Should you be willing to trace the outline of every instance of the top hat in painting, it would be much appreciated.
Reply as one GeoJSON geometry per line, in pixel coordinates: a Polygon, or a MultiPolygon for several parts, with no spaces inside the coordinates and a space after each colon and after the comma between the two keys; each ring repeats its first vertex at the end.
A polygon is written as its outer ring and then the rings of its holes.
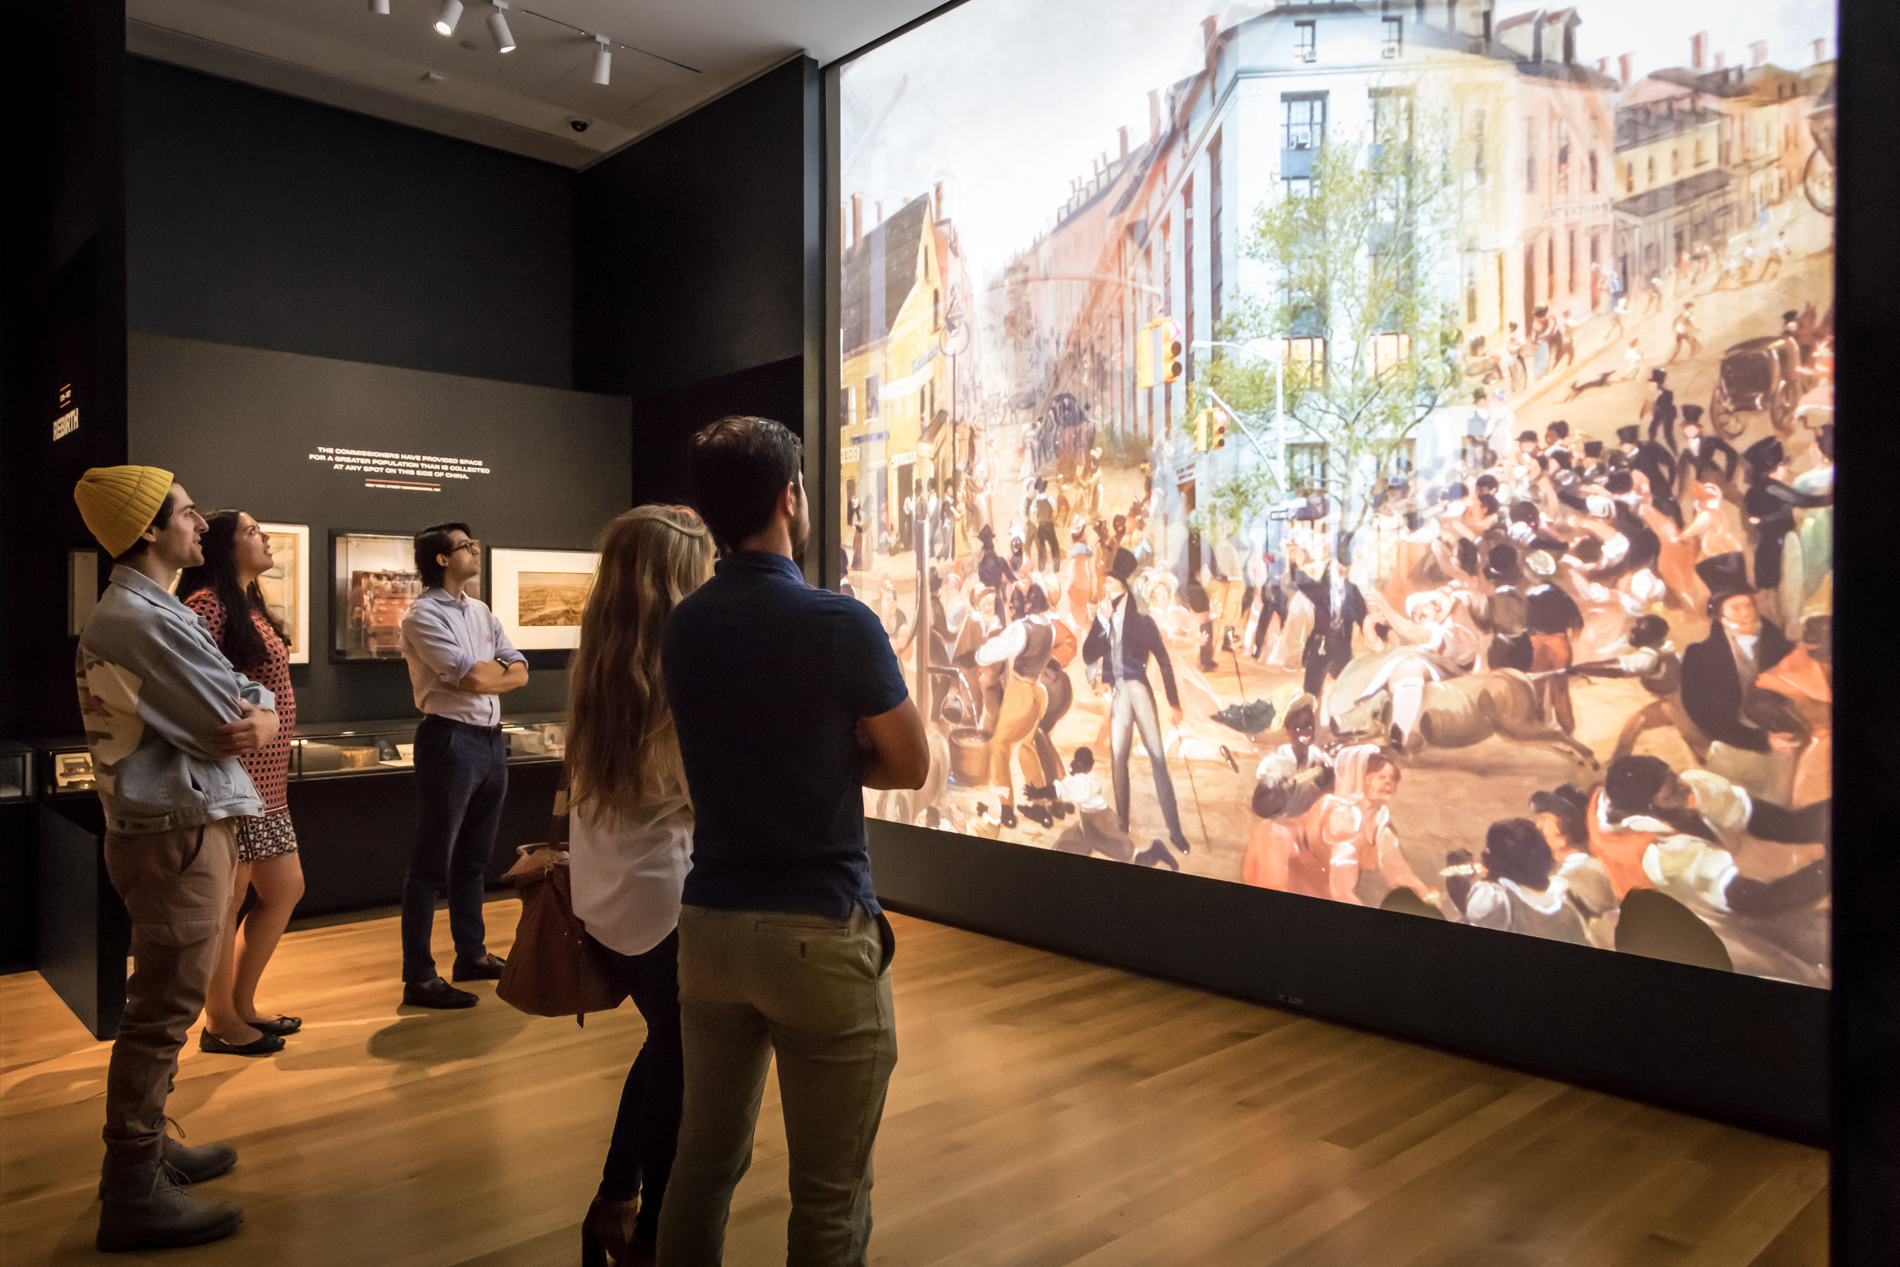
{"type": "Polygon", "coordinates": [[[1732,551],[1701,560],[1695,566],[1695,571],[1710,592],[1710,613],[1717,611],[1722,601],[1735,595],[1752,593],[1747,574],[1746,557],[1741,551],[1732,551]]]}
{"type": "Polygon", "coordinates": [[[1704,411],[1703,407],[1693,404],[1688,404],[1681,407],[1682,419],[1685,424],[1693,423],[1700,426],[1700,421],[1704,411]]]}
{"type": "Polygon", "coordinates": [[[993,530],[989,525],[985,524],[978,531],[976,535],[978,539],[983,545],[988,546],[994,542],[995,534],[993,530]]]}
{"type": "Polygon", "coordinates": [[[1618,444],[1639,444],[1640,428],[1635,425],[1630,425],[1619,428],[1616,434],[1618,444]]]}
{"type": "Polygon", "coordinates": [[[1649,376],[1649,381],[1659,386],[1665,385],[1667,378],[1667,372],[1662,369],[1658,368],[1652,370],[1649,376]]]}
{"type": "Polygon", "coordinates": [[[1764,474],[1773,470],[1785,461],[1785,451],[1778,437],[1769,436],[1751,445],[1741,455],[1753,472],[1764,474]]]}
{"type": "Polygon", "coordinates": [[[1135,555],[1126,549],[1117,549],[1109,571],[1109,576],[1126,587],[1137,569],[1138,565],[1135,555]]]}

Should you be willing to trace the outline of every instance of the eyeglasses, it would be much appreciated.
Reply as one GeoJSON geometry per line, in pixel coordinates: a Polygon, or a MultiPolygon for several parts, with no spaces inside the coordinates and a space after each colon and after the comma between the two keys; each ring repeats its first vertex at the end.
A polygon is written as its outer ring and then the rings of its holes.
{"type": "Polygon", "coordinates": [[[467,550],[479,554],[481,546],[480,540],[470,538],[452,547],[448,553],[452,554],[463,550],[467,550]]]}

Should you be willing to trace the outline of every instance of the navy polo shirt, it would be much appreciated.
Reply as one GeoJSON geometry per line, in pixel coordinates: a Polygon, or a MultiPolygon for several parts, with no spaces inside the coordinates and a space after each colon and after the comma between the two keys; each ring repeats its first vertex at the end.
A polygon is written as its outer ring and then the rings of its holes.
{"type": "Polygon", "coordinates": [[[902,703],[909,691],[876,613],[856,599],[809,586],[789,557],[751,550],[720,559],[713,578],[677,605],[663,635],[662,668],[695,812],[692,865],[684,886],[683,902],[707,908],[799,912],[847,918],[856,904],[877,913],[865,840],[861,778],[865,757],[855,737],[858,719],[885,713],[902,703]]]}

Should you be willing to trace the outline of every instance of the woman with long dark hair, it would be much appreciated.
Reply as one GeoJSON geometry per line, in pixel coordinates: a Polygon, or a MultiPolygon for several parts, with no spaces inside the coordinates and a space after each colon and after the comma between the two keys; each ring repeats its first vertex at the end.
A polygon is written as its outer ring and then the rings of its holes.
{"type": "Polygon", "coordinates": [[[305,886],[287,802],[287,770],[297,708],[289,676],[288,639],[284,625],[270,612],[258,580],[275,565],[268,536],[253,517],[242,510],[219,510],[208,516],[202,543],[204,562],[181,573],[178,592],[202,618],[230,663],[275,694],[280,727],[272,744],[238,758],[264,804],[264,814],[237,819],[238,864],[220,961],[208,987],[200,1045],[207,1052],[255,1056],[283,1050],[284,1037],[300,1029],[299,1017],[259,1014],[254,993],[305,886]],[[258,900],[238,926],[239,913],[251,887],[258,900]]]}
{"type": "Polygon", "coordinates": [[[599,569],[582,617],[580,644],[571,664],[566,760],[573,909],[593,938],[605,948],[646,1023],[648,1034],[625,1083],[600,1187],[583,1224],[583,1257],[588,1264],[625,1263],[652,1254],[680,1124],[683,1086],[677,971],[680,899],[690,859],[693,815],[660,666],[661,631],[675,606],[710,576],[714,550],[710,531],[695,512],[680,506],[646,505],[617,516],[604,533],[599,569]]]}

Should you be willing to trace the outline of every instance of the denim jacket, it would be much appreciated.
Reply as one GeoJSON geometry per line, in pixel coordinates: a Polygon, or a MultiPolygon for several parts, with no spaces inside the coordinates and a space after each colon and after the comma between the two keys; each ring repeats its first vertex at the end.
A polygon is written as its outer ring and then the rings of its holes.
{"type": "Polygon", "coordinates": [[[250,779],[235,758],[219,756],[206,745],[211,730],[238,719],[240,697],[265,710],[274,707],[274,694],[237,671],[221,653],[202,618],[140,571],[121,565],[114,568],[107,588],[79,639],[76,667],[78,698],[108,831],[119,834],[151,834],[195,826],[226,817],[259,815],[263,807],[250,779]]]}

